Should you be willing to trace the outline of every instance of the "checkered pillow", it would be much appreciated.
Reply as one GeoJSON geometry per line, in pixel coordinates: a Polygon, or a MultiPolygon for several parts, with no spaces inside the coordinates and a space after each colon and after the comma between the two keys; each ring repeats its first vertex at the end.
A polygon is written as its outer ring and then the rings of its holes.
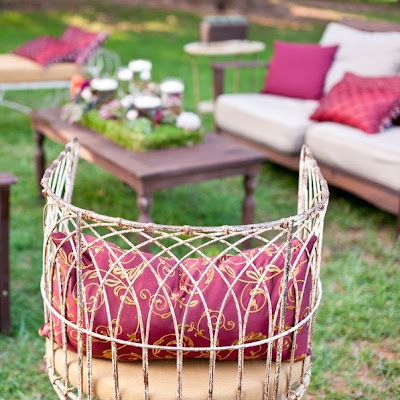
{"type": "Polygon", "coordinates": [[[310,118],[317,121],[329,121],[336,122],[352,126],[369,133],[378,133],[391,124],[393,120],[399,117],[400,113],[400,76],[371,78],[372,77],[362,77],[351,73],[347,73],[341,82],[335,85],[327,95],[321,99],[319,106],[310,118]]]}

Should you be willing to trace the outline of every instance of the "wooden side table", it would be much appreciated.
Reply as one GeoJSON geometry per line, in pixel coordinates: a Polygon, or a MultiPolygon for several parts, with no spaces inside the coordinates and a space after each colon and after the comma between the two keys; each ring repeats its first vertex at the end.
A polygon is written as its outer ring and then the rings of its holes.
{"type": "Polygon", "coordinates": [[[10,186],[16,183],[17,181],[16,177],[9,173],[0,173],[0,332],[6,334],[10,334],[10,313],[9,290],[9,202],[10,186]]]}
{"type": "MultiPolygon", "coordinates": [[[[193,79],[195,101],[199,113],[213,112],[213,100],[201,101],[200,86],[200,77],[197,59],[198,56],[206,56],[210,57],[223,56],[233,56],[236,58],[242,55],[249,54],[257,54],[265,49],[265,45],[263,42],[246,40],[225,40],[227,41],[209,42],[195,42],[189,43],[184,46],[184,51],[190,56],[191,60],[193,79]]],[[[237,91],[239,87],[239,78],[240,80],[239,70],[236,71],[234,86],[237,91]]]]}

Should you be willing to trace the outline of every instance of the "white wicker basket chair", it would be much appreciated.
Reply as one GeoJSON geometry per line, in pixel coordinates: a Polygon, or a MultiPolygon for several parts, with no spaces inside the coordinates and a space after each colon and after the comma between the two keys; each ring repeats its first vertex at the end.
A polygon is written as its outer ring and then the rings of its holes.
{"type": "Polygon", "coordinates": [[[146,224],[101,215],[72,205],[71,201],[79,154],[79,143],[74,139],[46,171],[42,181],[46,203],[44,213],[44,260],[41,286],[45,310],[45,323],[40,332],[46,339],[46,364],[51,383],[60,398],[138,399],[155,400],[186,399],[300,399],[305,392],[311,379],[311,353],[316,311],[321,300],[320,268],[323,225],[329,196],[328,187],[308,149],[303,147],[300,169],[298,214],[272,222],[243,226],[201,227],[146,224]],[[151,246],[153,253],[143,252],[151,246]]]}

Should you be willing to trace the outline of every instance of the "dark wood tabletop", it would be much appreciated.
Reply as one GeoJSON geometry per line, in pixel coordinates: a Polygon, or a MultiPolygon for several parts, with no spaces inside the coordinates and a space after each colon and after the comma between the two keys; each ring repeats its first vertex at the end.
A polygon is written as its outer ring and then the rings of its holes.
{"type": "Polygon", "coordinates": [[[134,188],[138,194],[138,203],[140,210],[140,220],[150,220],[149,211],[152,193],[156,190],[187,183],[191,183],[237,175],[242,175],[248,180],[257,176],[259,172],[261,163],[266,159],[265,155],[224,135],[212,133],[206,133],[204,142],[198,145],[142,152],[134,152],[126,149],[100,134],[77,124],[68,124],[60,119],[60,111],[56,109],[46,109],[34,112],[30,115],[37,145],[36,163],[38,180],[42,177],[44,170],[44,159],[43,138],[47,137],[64,145],[75,137],[79,139],[81,149],[80,153],[83,158],[105,169],[134,188]],[[142,203],[150,203],[148,207],[142,203]]]}

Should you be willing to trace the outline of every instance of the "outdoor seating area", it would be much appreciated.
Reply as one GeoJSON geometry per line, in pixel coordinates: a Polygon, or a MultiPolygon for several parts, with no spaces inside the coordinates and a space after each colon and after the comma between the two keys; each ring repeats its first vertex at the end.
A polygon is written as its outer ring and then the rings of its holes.
{"type": "Polygon", "coordinates": [[[61,1],[25,5],[20,1],[2,4],[0,51],[0,399],[14,399],[178,400],[395,399],[400,396],[400,346],[398,324],[400,281],[400,8],[389,0],[333,1],[251,2],[206,0],[201,4],[185,0],[134,4],[123,0],[65,4],[61,1]]]}
{"type": "MultiPolygon", "coordinates": [[[[379,129],[373,125],[379,120],[379,93],[374,93],[376,101],[364,100],[351,90],[350,80],[362,85],[363,79],[354,74],[359,73],[366,75],[370,85],[386,85],[395,91],[397,78],[384,82],[381,77],[394,74],[399,63],[400,39],[400,24],[359,20],[346,18],[342,21],[328,24],[320,41],[321,46],[339,45],[338,54],[328,70],[324,83],[325,103],[320,103],[306,94],[307,85],[303,85],[298,95],[281,77],[280,85],[274,83],[272,94],[264,93],[222,94],[224,73],[227,68],[240,68],[241,64],[214,64],[215,90],[216,105],[215,118],[218,129],[236,136],[260,150],[264,150],[269,159],[279,164],[296,170],[301,146],[306,143],[320,163],[324,174],[331,184],[348,191],[397,216],[396,234],[400,236],[400,127],[393,127],[377,135],[366,135],[365,132],[374,133],[379,129]],[[336,87],[336,96],[332,87],[344,78],[349,84],[349,95],[343,94],[343,89],[336,87]],[[366,60],[372,51],[378,59],[368,64],[366,60]]],[[[244,68],[259,67],[260,63],[245,63],[244,68]]],[[[276,64],[271,63],[269,68],[276,77],[276,64]]],[[[298,77],[293,80],[301,80],[306,78],[298,77]]],[[[292,66],[293,71],[300,68],[292,66]]],[[[260,64],[265,69],[267,65],[260,64]]]]}

